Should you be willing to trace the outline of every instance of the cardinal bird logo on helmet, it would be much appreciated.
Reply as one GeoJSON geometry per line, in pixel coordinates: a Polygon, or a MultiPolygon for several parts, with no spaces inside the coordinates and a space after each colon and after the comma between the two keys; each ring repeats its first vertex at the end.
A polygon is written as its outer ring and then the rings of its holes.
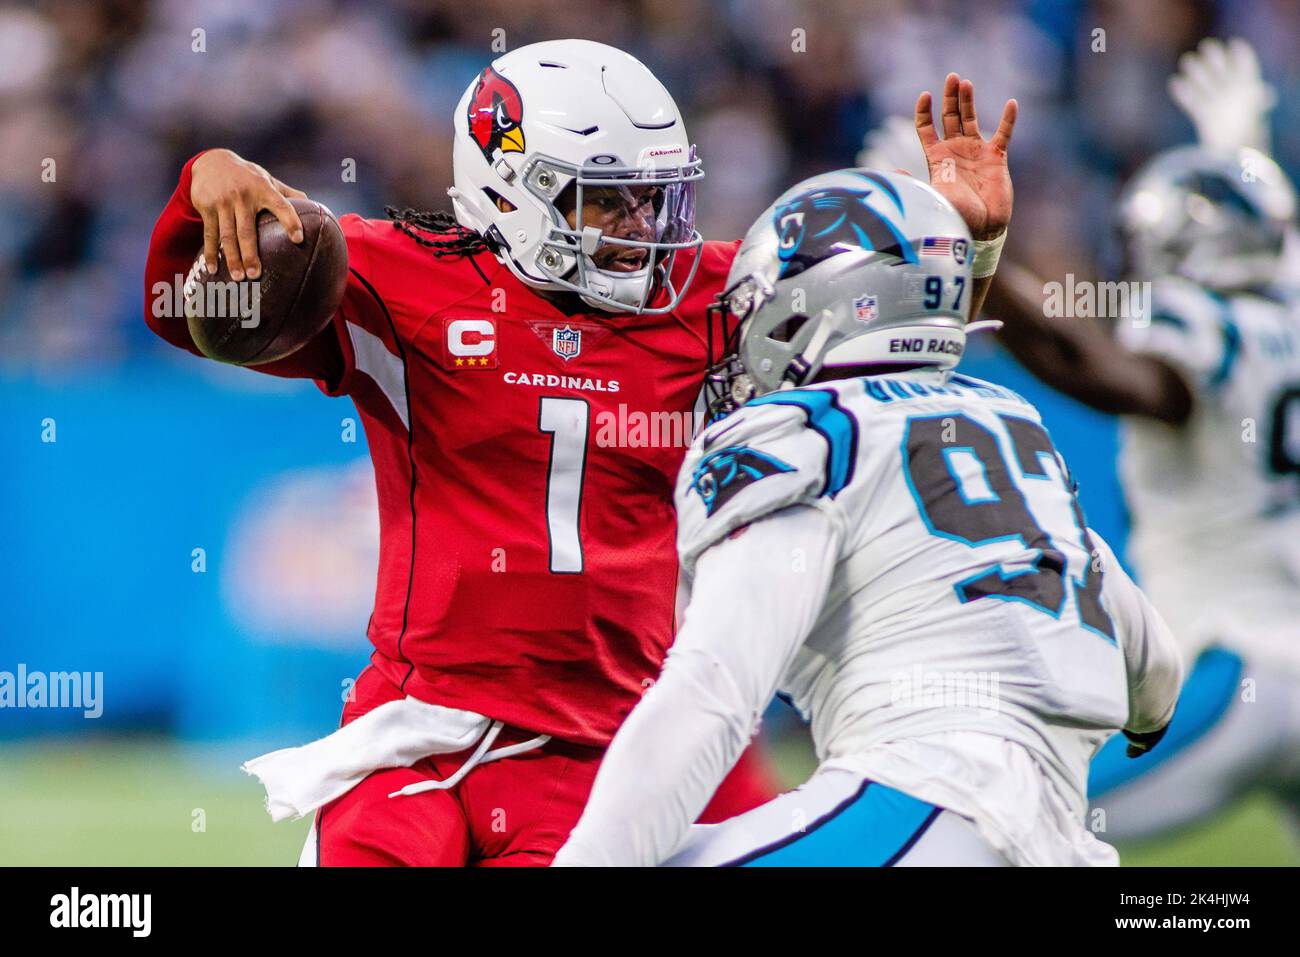
{"type": "Polygon", "coordinates": [[[525,151],[522,123],[522,100],[516,87],[491,67],[486,67],[480,76],[469,105],[467,118],[470,133],[488,161],[492,162],[498,148],[504,153],[521,153],[525,151]]]}

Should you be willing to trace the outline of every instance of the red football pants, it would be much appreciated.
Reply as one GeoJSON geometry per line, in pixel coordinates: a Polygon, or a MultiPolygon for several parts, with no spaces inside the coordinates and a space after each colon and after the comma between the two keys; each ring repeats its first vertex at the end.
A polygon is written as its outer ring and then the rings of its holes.
{"type": "MultiPolygon", "coordinates": [[[[476,766],[455,787],[392,798],[388,795],[411,783],[450,777],[474,750],[431,756],[407,768],[386,769],[373,773],[346,794],[318,810],[314,829],[316,864],[324,866],[547,866],[577,823],[596,775],[604,749],[572,744],[553,739],[537,750],[476,766]]],[[[705,823],[723,820],[762,804],[778,793],[775,778],[753,746],[746,751],[699,819],[705,823]]],[[[403,697],[402,691],[369,666],[360,676],[342,715],[344,724],[389,701],[403,697]]],[[[499,748],[535,737],[534,733],[506,726],[492,746],[499,748]]]]}

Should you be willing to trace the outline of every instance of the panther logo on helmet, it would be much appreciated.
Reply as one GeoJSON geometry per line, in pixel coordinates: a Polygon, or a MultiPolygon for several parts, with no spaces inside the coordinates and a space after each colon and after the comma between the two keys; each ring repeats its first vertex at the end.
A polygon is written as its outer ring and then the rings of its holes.
{"type": "Polygon", "coordinates": [[[526,152],[522,127],[522,101],[517,88],[489,65],[480,75],[474,93],[469,102],[467,118],[470,134],[488,161],[492,162],[498,147],[503,153],[526,152]]]}
{"type": "MultiPolygon", "coordinates": [[[[834,255],[859,249],[872,250],[896,256],[907,263],[918,262],[914,247],[887,218],[867,204],[866,200],[875,191],[867,187],[859,190],[836,187],[825,187],[802,193],[776,208],[773,218],[779,241],[778,253],[782,263],[779,280],[794,276],[834,255]]],[[[891,183],[872,174],[861,174],[865,178],[877,183],[902,211],[900,198],[891,183]]]]}

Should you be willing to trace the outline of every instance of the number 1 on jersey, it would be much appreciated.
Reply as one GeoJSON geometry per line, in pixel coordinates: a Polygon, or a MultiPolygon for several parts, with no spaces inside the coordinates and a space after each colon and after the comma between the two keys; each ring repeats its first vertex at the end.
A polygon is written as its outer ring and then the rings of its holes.
{"type": "Polygon", "coordinates": [[[550,550],[550,571],[554,573],[582,573],[584,566],[583,553],[579,530],[585,462],[588,439],[589,406],[585,400],[573,398],[544,397],[540,399],[539,417],[539,431],[552,435],[546,497],[546,512],[550,550]]]}

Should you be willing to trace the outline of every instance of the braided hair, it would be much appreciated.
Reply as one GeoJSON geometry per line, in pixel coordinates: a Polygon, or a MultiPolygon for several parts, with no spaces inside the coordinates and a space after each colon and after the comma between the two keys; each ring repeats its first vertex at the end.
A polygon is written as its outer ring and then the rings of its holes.
{"type": "Polygon", "coordinates": [[[467,257],[489,250],[495,252],[495,243],[486,237],[459,224],[451,214],[444,211],[422,211],[409,207],[399,210],[391,206],[385,206],[384,210],[395,228],[407,235],[420,245],[431,248],[435,256],[467,257]],[[421,233],[437,235],[446,238],[436,239],[429,238],[421,233]]]}

